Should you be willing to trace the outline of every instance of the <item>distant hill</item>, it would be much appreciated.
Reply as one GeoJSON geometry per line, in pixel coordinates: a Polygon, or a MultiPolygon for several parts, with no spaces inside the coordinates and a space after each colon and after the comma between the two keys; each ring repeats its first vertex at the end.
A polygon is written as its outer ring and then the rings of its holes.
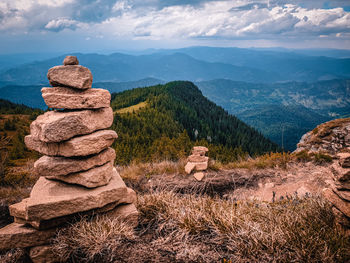
{"type": "Polygon", "coordinates": [[[261,134],[204,97],[198,88],[191,82],[177,81],[161,85],[125,91],[117,94],[113,94],[112,105],[116,115],[113,127],[118,133],[119,139],[116,145],[118,162],[127,163],[135,159],[143,161],[160,158],[173,159],[186,156],[192,144],[197,141],[201,144],[208,145],[210,149],[209,153],[211,157],[224,161],[231,161],[244,154],[244,152],[254,155],[277,150],[278,146],[265,138],[261,134]]]}
{"type": "Polygon", "coordinates": [[[235,115],[250,125],[256,128],[269,138],[280,145],[282,144],[282,127],[284,127],[284,148],[290,150],[294,150],[298,141],[303,134],[317,125],[325,121],[336,118],[346,117],[350,116],[350,80],[333,80],[310,83],[291,82],[287,83],[263,84],[229,81],[231,80],[211,80],[213,81],[200,82],[196,83],[205,96],[235,115]]]}
{"type": "Polygon", "coordinates": [[[330,119],[300,105],[289,106],[277,105],[270,105],[262,105],[250,110],[246,110],[237,114],[239,118],[251,126],[262,132],[262,133],[273,141],[279,144],[283,149],[292,151],[294,150],[302,135],[311,130],[321,123],[322,123],[330,119]]]}

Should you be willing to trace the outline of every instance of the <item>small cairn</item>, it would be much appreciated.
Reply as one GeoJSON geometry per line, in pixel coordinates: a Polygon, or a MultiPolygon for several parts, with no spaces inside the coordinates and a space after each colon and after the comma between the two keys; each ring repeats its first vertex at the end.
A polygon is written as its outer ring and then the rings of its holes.
{"type": "Polygon", "coordinates": [[[0,229],[0,250],[6,250],[14,248],[27,248],[32,262],[55,262],[55,258],[51,251],[50,241],[60,227],[69,222],[73,222],[82,216],[89,216],[97,214],[105,214],[110,217],[119,217],[133,225],[137,225],[138,212],[134,204],[136,200],[136,193],[131,189],[127,187],[113,165],[115,157],[115,151],[110,147],[118,135],[112,130],[106,130],[113,124],[113,112],[110,106],[111,95],[107,90],[91,88],[93,78],[89,69],[80,65],[76,57],[68,55],[64,60],[64,65],[50,68],[47,75],[50,83],[53,87],[42,89],[42,95],[48,107],[57,110],[49,111],[40,116],[31,124],[30,129],[31,134],[25,137],[25,142],[28,148],[37,151],[44,155],[34,165],[35,172],[40,176],[33,188],[29,197],[16,204],[10,206],[10,213],[15,222],[0,229]]]}
{"type": "Polygon", "coordinates": [[[194,146],[192,150],[192,154],[188,157],[187,162],[185,166],[185,171],[188,175],[192,173],[192,171],[196,171],[194,174],[194,176],[197,181],[201,181],[204,177],[205,175],[203,171],[207,170],[209,157],[205,156],[209,149],[203,146],[194,146]]]}
{"type": "Polygon", "coordinates": [[[350,235],[350,153],[339,153],[337,156],[338,160],[332,164],[333,177],[333,181],[329,182],[330,188],[323,189],[323,195],[332,203],[333,207],[333,211],[340,225],[342,225],[347,231],[350,235]]]}

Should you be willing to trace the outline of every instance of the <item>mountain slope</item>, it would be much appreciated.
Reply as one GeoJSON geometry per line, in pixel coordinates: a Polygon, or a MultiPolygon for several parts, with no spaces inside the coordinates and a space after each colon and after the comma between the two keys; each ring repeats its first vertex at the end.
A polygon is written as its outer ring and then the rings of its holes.
{"type": "Polygon", "coordinates": [[[213,81],[200,82],[196,83],[206,97],[210,99],[247,123],[260,131],[269,138],[282,146],[282,127],[284,127],[284,148],[288,150],[294,150],[298,141],[303,134],[317,125],[325,121],[335,118],[346,117],[350,115],[350,80],[333,80],[310,83],[302,83],[296,82],[269,84],[261,84],[241,82],[236,82],[228,80],[211,80],[213,81]]]}
{"type": "Polygon", "coordinates": [[[113,129],[118,130],[119,138],[116,145],[118,162],[127,163],[133,160],[147,161],[151,158],[175,159],[186,155],[195,141],[208,146],[210,156],[225,162],[235,159],[246,152],[252,155],[260,154],[264,152],[276,151],[278,147],[259,133],[235,117],[231,115],[204,97],[197,87],[191,82],[177,81],[162,85],[125,91],[117,94],[113,94],[112,105],[116,115],[113,129]],[[147,106],[130,108],[130,106],[138,105],[142,102],[147,106]],[[118,113],[121,109],[128,109],[126,113],[118,113]]]}

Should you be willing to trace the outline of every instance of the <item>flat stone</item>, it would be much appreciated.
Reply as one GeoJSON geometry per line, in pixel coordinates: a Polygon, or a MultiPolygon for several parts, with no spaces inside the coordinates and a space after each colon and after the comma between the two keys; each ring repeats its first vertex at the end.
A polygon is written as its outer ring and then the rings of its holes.
{"type": "Polygon", "coordinates": [[[119,218],[123,221],[134,227],[136,227],[138,224],[139,213],[135,205],[133,204],[123,204],[125,205],[120,205],[116,207],[116,208],[112,210],[107,212],[106,215],[111,218],[119,218]]]}
{"type": "Polygon", "coordinates": [[[75,136],[89,134],[97,130],[109,128],[113,122],[113,111],[111,107],[94,110],[87,110],[67,112],[54,111],[50,111],[38,116],[36,120],[31,123],[30,128],[31,135],[42,142],[61,142],[69,139],[75,136]]]}
{"type": "Polygon", "coordinates": [[[113,172],[113,162],[111,161],[103,165],[92,168],[89,170],[65,175],[45,176],[46,179],[54,180],[58,180],[67,183],[80,185],[89,188],[93,188],[106,185],[108,184],[112,176],[113,172]]]}
{"type": "Polygon", "coordinates": [[[332,203],[336,208],[342,212],[345,216],[350,217],[350,203],[343,200],[337,195],[329,188],[325,188],[322,192],[326,199],[332,203]]]}
{"type": "Polygon", "coordinates": [[[198,162],[193,164],[195,164],[195,170],[200,171],[206,170],[208,167],[208,162],[198,162]]]}
{"type": "Polygon", "coordinates": [[[205,156],[201,155],[191,155],[188,157],[188,161],[191,162],[208,162],[208,160],[209,158],[205,156]]]}
{"type": "Polygon", "coordinates": [[[79,62],[76,56],[66,56],[63,62],[63,65],[79,65],[79,62]]]}
{"type": "Polygon", "coordinates": [[[191,162],[188,162],[185,166],[185,172],[188,174],[190,174],[195,167],[195,164],[191,162]]]}
{"type": "Polygon", "coordinates": [[[108,148],[96,155],[86,157],[76,158],[57,157],[47,156],[43,156],[38,160],[34,164],[34,168],[37,175],[42,176],[60,176],[78,172],[85,171],[97,166],[100,166],[114,160],[116,156],[114,149],[108,148]]]}
{"type": "Polygon", "coordinates": [[[197,146],[193,147],[192,151],[192,155],[196,155],[205,156],[206,152],[208,152],[208,148],[203,146],[197,146]]]}
{"type": "Polygon", "coordinates": [[[130,188],[127,188],[127,194],[117,201],[106,205],[100,208],[92,209],[90,210],[69,215],[55,218],[47,220],[33,221],[29,221],[19,217],[15,217],[14,220],[17,223],[30,225],[36,229],[41,230],[48,229],[56,227],[69,223],[73,223],[81,219],[81,217],[90,216],[98,214],[105,213],[114,209],[119,205],[124,204],[129,204],[136,203],[137,197],[135,191],[130,188]]]}
{"type": "Polygon", "coordinates": [[[59,262],[58,256],[53,253],[52,246],[48,245],[44,245],[42,246],[38,246],[30,248],[29,253],[30,259],[31,259],[33,263],[50,263],[59,262]]]}
{"type": "Polygon", "coordinates": [[[12,223],[0,229],[0,250],[7,250],[15,248],[22,248],[36,246],[48,243],[51,238],[55,235],[56,229],[51,229],[43,231],[39,231],[31,227],[25,226],[21,224],[16,223],[12,223]]]}
{"type": "Polygon", "coordinates": [[[339,163],[341,167],[346,168],[350,168],[350,153],[339,153],[340,154],[337,154],[338,159],[339,157],[339,163]]]}
{"type": "Polygon", "coordinates": [[[91,134],[77,137],[70,139],[70,140],[58,143],[48,143],[42,142],[31,135],[25,136],[25,143],[28,148],[39,152],[39,153],[51,156],[62,156],[67,157],[82,156],[86,156],[98,153],[107,148],[111,146],[115,139],[118,137],[115,131],[111,130],[101,130],[103,131],[98,131],[91,134]]]}
{"type": "Polygon", "coordinates": [[[74,88],[79,89],[89,89],[92,85],[93,77],[89,69],[80,65],[67,65],[63,66],[56,66],[48,70],[47,77],[49,81],[52,86],[65,86],[74,88]]]}
{"type": "Polygon", "coordinates": [[[204,177],[206,175],[202,172],[195,172],[197,173],[193,173],[195,174],[193,175],[197,181],[201,181],[204,177]]]}
{"type": "Polygon", "coordinates": [[[42,95],[46,104],[49,108],[62,109],[90,109],[105,108],[110,106],[111,95],[108,90],[102,89],[97,89],[79,90],[63,87],[55,87],[51,88],[41,88],[42,95]]]}
{"type": "Polygon", "coordinates": [[[208,148],[203,146],[194,146],[193,149],[193,151],[201,151],[208,152],[208,148]]]}
{"type": "MultiPolygon", "coordinates": [[[[127,188],[117,171],[113,168],[113,176],[108,185],[91,189],[79,186],[67,184],[57,181],[48,180],[41,176],[33,188],[29,198],[25,199],[24,219],[28,221],[38,221],[51,219],[97,208],[100,208],[110,203],[116,202],[122,199],[127,193],[127,188]]],[[[23,211],[18,213],[18,209],[14,209],[13,206],[9,206],[11,216],[23,218],[23,211]]]]}

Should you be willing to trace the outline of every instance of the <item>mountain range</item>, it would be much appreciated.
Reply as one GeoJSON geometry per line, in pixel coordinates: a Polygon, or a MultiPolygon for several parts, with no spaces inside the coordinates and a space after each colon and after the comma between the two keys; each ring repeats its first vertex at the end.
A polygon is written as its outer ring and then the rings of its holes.
{"type": "MultiPolygon", "coordinates": [[[[321,122],[334,118],[349,116],[350,112],[349,84],[350,74],[350,65],[349,52],[334,50],[300,50],[221,48],[205,47],[192,47],[172,50],[149,50],[139,54],[130,54],[114,53],[110,55],[90,54],[76,54],[81,64],[90,68],[94,77],[94,88],[106,88],[111,92],[120,92],[124,90],[161,84],[174,80],[189,80],[195,83],[206,97],[254,127],[268,137],[288,150],[294,150],[296,144],[304,132],[312,128],[321,122]],[[334,57],[319,56],[323,54],[334,57]]],[[[0,57],[0,97],[11,101],[45,109],[45,105],[41,97],[40,88],[48,85],[46,75],[48,68],[62,63],[64,56],[57,56],[50,59],[28,62],[30,55],[24,58],[25,64],[19,65],[13,62],[8,65],[16,65],[11,68],[6,67],[6,58],[0,57]]]]}

